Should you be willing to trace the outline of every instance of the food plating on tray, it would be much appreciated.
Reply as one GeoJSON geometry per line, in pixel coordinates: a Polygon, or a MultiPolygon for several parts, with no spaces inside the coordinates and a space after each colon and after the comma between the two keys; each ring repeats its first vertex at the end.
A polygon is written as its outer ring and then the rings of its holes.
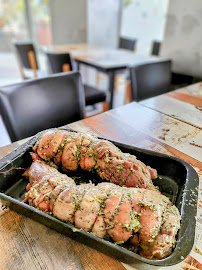
{"type": "Polygon", "coordinates": [[[126,246],[131,250],[135,252],[139,252],[141,256],[151,259],[161,259],[167,257],[172,251],[172,249],[175,245],[175,237],[180,226],[180,215],[178,209],[163,195],[153,186],[152,179],[157,176],[157,172],[137,159],[135,156],[121,152],[115,145],[105,140],[100,140],[92,136],[84,134],[65,131],[55,131],[51,130],[43,134],[33,148],[34,152],[33,157],[35,160],[31,166],[24,175],[28,177],[30,182],[27,187],[26,201],[28,199],[29,204],[51,214],[62,220],[76,225],[76,227],[81,228],[102,238],[108,236],[117,244],[122,244],[126,242],[126,246]],[[88,184],[76,185],[74,180],[49,166],[59,166],[61,162],[64,171],[73,171],[80,167],[86,170],[95,170],[102,179],[108,180],[112,183],[101,183],[96,186],[92,184],[88,184]],[[48,165],[43,161],[38,159],[42,159],[49,163],[48,165]]]}

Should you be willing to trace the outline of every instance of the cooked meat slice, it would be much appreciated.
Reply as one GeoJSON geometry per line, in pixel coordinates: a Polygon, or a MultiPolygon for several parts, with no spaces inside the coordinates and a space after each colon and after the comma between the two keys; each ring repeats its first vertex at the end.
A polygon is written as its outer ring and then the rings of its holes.
{"type": "Polygon", "coordinates": [[[152,251],[152,257],[154,258],[161,259],[167,257],[172,251],[172,249],[175,245],[175,236],[180,227],[180,217],[178,209],[174,206],[169,205],[167,209],[165,210],[164,217],[163,217],[165,221],[161,229],[161,231],[156,238],[154,243],[151,249],[152,251]]]}
{"type": "Polygon", "coordinates": [[[142,226],[142,227],[139,232],[140,234],[140,239],[142,244],[145,244],[147,245],[151,242],[149,241],[154,241],[155,238],[159,231],[161,222],[158,219],[160,218],[157,211],[151,210],[149,206],[145,206],[141,213],[140,218],[140,222],[142,226]]]}
{"type": "Polygon", "coordinates": [[[150,173],[151,179],[153,179],[157,178],[157,171],[149,166],[147,166],[148,169],[150,173]]]}
{"type": "Polygon", "coordinates": [[[49,131],[43,135],[33,148],[40,158],[50,162],[54,161],[56,165],[62,164],[63,169],[66,171],[75,171],[79,166],[85,170],[96,170],[100,177],[118,185],[122,186],[146,188],[156,190],[152,183],[152,179],[157,177],[157,172],[137,159],[134,155],[123,153],[113,144],[111,142],[104,140],[100,140],[90,135],[85,134],[58,130],[60,131],[49,131]]]}
{"type": "Polygon", "coordinates": [[[59,185],[55,187],[51,194],[50,201],[50,211],[53,212],[54,205],[57,198],[62,191],[67,188],[67,186],[62,184],[63,185],[59,185]]]}
{"type": "Polygon", "coordinates": [[[97,216],[100,209],[100,205],[96,197],[97,191],[98,189],[94,187],[88,190],[84,196],[82,201],[81,201],[79,209],[76,211],[75,216],[75,225],[78,227],[83,229],[87,231],[90,231],[95,221],[97,216]]]}
{"type": "Polygon", "coordinates": [[[102,159],[104,157],[116,157],[118,158],[121,153],[121,152],[115,145],[108,141],[104,140],[96,140],[94,147],[95,155],[97,158],[98,159],[102,159]]]}
{"type": "Polygon", "coordinates": [[[29,178],[30,182],[27,189],[28,190],[27,197],[28,200],[30,204],[31,205],[36,207],[43,211],[48,211],[46,212],[52,211],[52,207],[50,204],[50,196],[52,199],[52,193],[53,189],[59,185],[66,186],[64,187],[75,185],[75,183],[72,179],[65,175],[60,173],[54,168],[51,167],[47,165],[42,161],[38,160],[34,161],[29,169],[26,173],[25,176],[29,178]]]}
{"type": "Polygon", "coordinates": [[[108,234],[112,237],[114,241],[122,241],[126,242],[132,235],[133,231],[131,227],[131,219],[130,214],[132,210],[131,206],[131,202],[127,193],[128,192],[124,192],[120,203],[116,212],[114,215],[113,219],[110,221],[115,225],[110,229],[108,229],[108,234]]]}
{"type": "Polygon", "coordinates": [[[26,195],[29,204],[51,214],[60,219],[66,222],[70,222],[80,228],[93,233],[99,237],[110,236],[113,241],[124,242],[128,241],[133,246],[131,250],[139,251],[142,256],[152,259],[160,259],[166,257],[171,253],[174,246],[176,235],[180,225],[180,216],[176,207],[172,205],[168,198],[164,196],[157,190],[149,190],[142,188],[131,188],[121,187],[111,183],[101,183],[96,186],[89,184],[75,185],[74,181],[65,175],[59,173],[56,169],[52,168],[40,160],[36,160],[25,174],[31,181],[29,190],[26,195]]]}
{"type": "MultiPolygon", "coordinates": [[[[76,188],[74,195],[75,209],[75,213],[79,208],[80,210],[80,206],[83,199],[87,191],[88,193],[89,189],[94,185],[90,184],[80,184],[82,185],[77,185],[76,188]]],[[[75,214],[73,218],[74,220],[74,224],[75,222],[75,214]]]]}
{"type": "Polygon", "coordinates": [[[144,206],[142,209],[140,217],[140,222],[142,226],[142,227],[139,232],[140,233],[140,237],[143,249],[144,249],[145,245],[151,245],[154,241],[159,232],[163,221],[162,217],[166,207],[167,203],[169,200],[164,196],[160,194],[159,195],[157,191],[150,190],[150,192],[147,191],[149,190],[145,190],[144,196],[142,200],[139,202],[144,206]]]}
{"type": "Polygon", "coordinates": [[[31,166],[23,175],[23,176],[28,177],[31,185],[35,182],[39,182],[45,176],[49,175],[49,173],[50,167],[45,165],[44,167],[44,165],[45,163],[41,161],[34,161],[31,166]]]}
{"type": "MultiPolygon", "coordinates": [[[[43,159],[47,161],[53,158],[57,152],[60,145],[65,135],[65,132],[61,130],[50,130],[45,134],[48,136],[42,136],[39,141],[37,147],[37,152],[39,156],[43,159]]],[[[33,149],[36,150],[36,148],[33,149]]]]}
{"type": "MultiPolygon", "coordinates": [[[[112,207],[109,210],[110,204],[110,200],[112,202],[113,200],[112,198],[109,200],[108,198],[113,194],[114,194],[113,197],[116,193],[117,196],[117,189],[121,189],[118,187],[117,187],[110,183],[101,183],[96,186],[97,190],[98,188],[97,195],[97,199],[100,205],[100,209],[97,217],[93,226],[92,231],[94,234],[102,238],[106,233],[108,228],[111,226],[109,221],[112,217],[114,213],[115,212],[111,209],[115,209],[114,206],[115,204],[112,203],[112,207]]],[[[119,195],[122,196],[122,193],[119,195]]]]}
{"type": "Polygon", "coordinates": [[[61,141],[56,153],[54,157],[54,161],[56,165],[59,165],[62,161],[62,157],[64,146],[65,146],[70,135],[68,134],[64,131],[64,134],[61,141]]]}
{"type": "Polygon", "coordinates": [[[92,228],[92,231],[91,232],[97,236],[101,238],[103,238],[107,231],[106,230],[106,225],[104,220],[104,216],[102,215],[101,215],[97,216],[97,217],[92,228]]]}
{"type": "Polygon", "coordinates": [[[59,183],[63,183],[72,185],[76,185],[75,184],[74,180],[67,176],[67,175],[59,173],[55,168],[48,166],[45,162],[38,160],[34,161],[31,166],[24,176],[28,177],[31,185],[35,182],[39,182],[44,176],[47,177],[47,175],[49,180],[53,186],[57,186],[59,183]]]}
{"type": "Polygon", "coordinates": [[[48,212],[50,210],[49,207],[49,198],[50,194],[52,191],[52,186],[48,180],[50,176],[46,175],[44,176],[43,176],[39,182],[36,182],[36,184],[30,188],[27,194],[27,198],[29,202],[29,204],[35,207],[40,209],[40,210],[48,212]]]}
{"type": "Polygon", "coordinates": [[[77,186],[73,186],[65,189],[60,193],[55,201],[53,208],[53,215],[60,219],[64,221],[70,221],[72,224],[74,220],[75,206],[74,196],[76,187],[77,186]]]}
{"type": "Polygon", "coordinates": [[[64,170],[67,171],[73,171],[77,170],[79,164],[80,154],[79,150],[75,141],[75,138],[71,136],[70,135],[67,139],[67,142],[65,146],[64,145],[63,153],[61,159],[62,165],[64,170]]]}
{"type": "Polygon", "coordinates": [[[94,137],[87,135],[82,134],[82,139],[80,149],[80,167],[85,170],[89,170],[89,171],[94,169],[96,165],[96,161],[94,153],[94,143],[96,140],[94,137]]]}
{"type": "Polygon", "coordinates": [[[136,214],[140,214],[141,212],[141,202],[143,201],[145,192],[146,190],[142,188],[132,188],[130,189],[131,197],[131,204],[133,212],[138,213],[136,214]]]}
{"type": "MultiPolygon", "coordinates": [[[[107,191],[109,192],[109,196],[106,200],[105,203],[105,207],[103,212],[104,214],[105,223],[107,224],[107,229],[114,227],[115,224],[112,221],[116,212],[119,208],[119,204],[120,204],[122,198],[123,192],[122,188],[114,186],[111,187],[111,190],[107,191]]],[[[114,184],[110,184],[112,185],[114,184]]],[[[109,185],[108,186],[109,188],[109,185]]]]}
{"type": "Polygon", "coordinates": [[[104,141],[100,141],[95,148],[95,154],[98,159],[97,161],[98,167],[97,171],[101,178],[108,180],[113,183],[121,185],[125,185],[129,187],[141,187],[145,188],[149,186],[150,188],[154,189],[153,185],[151,182],[151,175],[149,170],[146,165],[136,159],[136,157],[129,154],[123,153],[116,147],[112,144],[104,141]]]}
{"type": "Polygon", "coordinates": [[[142,227],[139,232],[140,233],[140,237],[141,255],[148,258],[153,258],[154,256],[152,249],[156,245],[155,243],[156,239],[161,232],[161,228],[164,221],[164,213],[166,210],[166,208],[170,203],[169,199],[156,191],[152,191],[146,190],[145,195],[143,200],[144,208],[141,213],[140,220],[142,227]]]}

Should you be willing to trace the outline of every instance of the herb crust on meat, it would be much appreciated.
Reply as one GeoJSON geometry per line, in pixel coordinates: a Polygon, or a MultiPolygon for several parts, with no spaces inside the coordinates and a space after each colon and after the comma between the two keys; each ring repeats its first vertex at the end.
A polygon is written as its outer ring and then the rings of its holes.
{"type": "Polygon", "coordinates": [[[77,227],[102,238],[108,238],[116,244],[123,244],[131,250],[135,252],[139,252],[141,256],[151,259],[162,259],[170,255],[175,244],[175,237],[180,226],[180,215],[178,210],[169,200],[169,199],[156,190],[152,190],[141,188],[133,188],[121,187],[112,183],[104,182],[97,185],[89,184],[76,185],[73,179],[61,173],[56,169],[48,165],[43,161],[37,159],[23,175],[28,177],[30,182],[27,186],[26,200],[33,206],[58,218],[65,222],[69,222],[77,227]]]}

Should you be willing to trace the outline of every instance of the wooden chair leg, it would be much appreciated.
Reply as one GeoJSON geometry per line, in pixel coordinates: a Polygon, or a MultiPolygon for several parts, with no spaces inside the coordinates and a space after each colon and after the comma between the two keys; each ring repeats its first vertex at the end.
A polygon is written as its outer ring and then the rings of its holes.
{"type": "Polygon", "coordinates": [[[84,118],[87,118],[87,110],[88,109],[84,108],[84,118]]]}
{"type": "Polygon", "coordinates": [[[119,75],[115,75],[114,89],[114,92],[117,93],[118,92],[119,80],[119,75]]]}
{"type": "Polygon", "coordinates": [[[108,102],[104,101],[106,102],[103,102],[103,112],[104,112],[108,111],[109,107],[109,106],[108,102]]]}
{"type": "Polygon", "coordinates": [[[121,85],[124,85],[125,83],[125,79],[124,77],[124,81],[122,81],[120,80],[122,76],[122,75],[117,74],[115,77],[115,84],[114,91],[117,93],[119,89],[117,88],[121,85]]]}
{"type": "Polygon", "coordinates": [[[126,91],[125,95],[124,104],[126,104],[132,102],[131,86],[131,85],[132,84],[128,81],[126,85],[126,91]]]}
{"type": "Polygon", "coordinates": [[[99,88],[100,84],[100,72],[96,72],[96,87],[99,88]]]}
{"type": "Polygon", "coordinates": [[[96,74],[96,87],[99,88],[100,86],[100,81],[102,80],[106,80],[107,79],[107,75],[100,73],[102,72],[97,71],[96,74]]]}
{"type": "MultiPolygon", "coordinates": [[[[103,101],[105,102],[102,102],[103,111],[101,112],[105,112],[108,111],[109,107],[109,105],[107,101],[103,101]]],[[[100,114],[100,112],[93,114],[92,114],[88,116],[86,107],[84,110],[84,118],[87,118],[95,115],[100,114]]]]}
{"type": "Polygon", "coordinates": [[[29,51],[28,53],[28,57],[31,69],[33,70],[34,76],[36,79],[38,76],[37,71],[37,67],[35,55],[33,51],[29,51]]]}
{"type": "Polygon", "coordinates": [[[70,70],[70,65],[65,63],[65,64],[62,65],[62,71],[65,72],[69,72],[70,70]]]}

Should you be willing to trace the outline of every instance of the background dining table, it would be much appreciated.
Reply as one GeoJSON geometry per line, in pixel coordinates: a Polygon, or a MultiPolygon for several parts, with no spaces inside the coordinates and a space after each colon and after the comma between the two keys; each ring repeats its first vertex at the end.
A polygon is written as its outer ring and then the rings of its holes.
{"type": "MultiPolygon", "coordinates": [[[[198,174],[200,180],[198,206],[198,212],[196,218],[196,226],[195,243],[190,255],[177,265],[164,267],[151,266],[139,261],[129,264],[122,263],[94,249],[75,241],[28,218],[3,207],[0,208],[0,270],[9,269],[66,269],[70,270],[79,269],[101,270],[112,269],[117,270],[128,269],[147,270],[158,269],[171,270],[188,269],[193,270],[198,269],[202,269],[202,110],[202,83],[198,83],[178,90],[137,103],[133,102],[124,106],[109,111],[77,122],[72,123],[66,126],[75,130],[90,133],[108,139],[134,146],[151,150],[180,158],[192,165],[198,174]]],[[[28,140],[26,139],[0,148],[0,159],[28,140]]]]}
{"type": "Polygon", "coordinates": [[[118,72],[126,70],[128,67],[146,63],[155,62],[159,61],[160,57],[147,55],[143,55],[135,53],[135,52],[124,49],[114,49],[94,46],[87,44],[80,44],[55,45],[42,47],[42,51],[45,52],[49,51],[56,52],[60,52],[64,53],[66,52],[70,53],[78,65],[78,70],[81,64],[95,69],[107,75],[109,79],[107,92],[109,93],[109,109],[113,109],[114,85],[115,81],[115,77],[118,72]]]}

